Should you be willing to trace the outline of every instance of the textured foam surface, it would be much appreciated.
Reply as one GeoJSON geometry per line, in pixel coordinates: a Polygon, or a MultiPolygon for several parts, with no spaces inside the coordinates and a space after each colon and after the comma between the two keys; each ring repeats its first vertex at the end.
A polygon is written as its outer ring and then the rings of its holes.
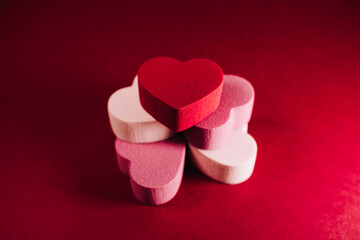
{"type": "Polygon", "coordinates": [[[219,104],[223,85],[223,73],[220,67],[215,63],[207,59],[194,59],[184,62],[180,62],[174,59],[166,57],[159,57],[148,60],[138,69],[140,101],[145,110],[151,114],[156,119],[168,127],[178,132],[186,129],[198,123],[215,111],[219,104]]]}
{"type": "Polygon", "coordinates": [[[252,174],[256,160],[257,150],[257,145],[254,139],[248,134],[244,133],[242,129],[237,129],[232,132],[226,144],[219,149],[213,150],[205,150],[199,149],[189,144],[189,146],[191,153],[192,159],[196,166],[206,175],[220,182],[230,184],[237,184],[246,181],[252,174]]]}
{"type": "Polygon", "coordinates": [[[138,91],[138,82],[137,75],[134,79],[132,86],[120,89],[113,93],[108,100],[108,113],[111,127],[117,138],[125,141],[139,143],[160,141],[168,138],[174,135],[174,132],[156,120],[143,109],[140,103],[138,91]]]}
{"type": "Polygon", "coordinates": [[[184,132],[187,139],[192,145],[202,149],[216,149],[221,147],[227,140],[230,135],[232,130],[244,127],[250,120],[253,107],[255,94],[252,85],[246,79],[233,75],[224,75],[224,81],[221,99],[219,106],[216,111],[202,121],[184,132]]]}
{"type": "Polygon", "coordinates": [[[154,143],[133,143],[125,142],[119,139],[115,139],[115,147],[118,165],[122,172],[130,176],[132,190],[136,198],[141,202],[146,204],[159,205],[167,202],[175,196],[180,186],[182,180],[185,158],[185,142],[183,138],[179,137],[175,137],[170,139],[154,143]]]}

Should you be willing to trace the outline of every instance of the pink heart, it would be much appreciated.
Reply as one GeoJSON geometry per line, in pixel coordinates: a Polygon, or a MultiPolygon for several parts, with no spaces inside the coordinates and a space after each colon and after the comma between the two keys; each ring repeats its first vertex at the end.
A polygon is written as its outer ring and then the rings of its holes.
{"type": "Polygon", "coordinates": [[[129,175],[133,192],[136,198],[141,202],[148,204],[157,205],[165,203],[171,200],[176,194],[180,186],[182,180],[185,158],[185,140],[179,136],[174,138],[158,142],[150,143],[131,143],[123,141],[119,139],[115,139],[115,147],[118,165],[121,171],[125,174],[129,175]]]}
{"type": "Polygon", "coordinates": [[[225,144],[230,135],[233,130],[244,127],[250,120],[252,113],[255,93],[251,84],[243,78],[233,75],[224,75],[224,84],[221,99],[219,106],[215,112],[199,123],[184,132],[185,135],[189,143],[198,148],[203,149],[215,149],[219,148],[225,144]]]}

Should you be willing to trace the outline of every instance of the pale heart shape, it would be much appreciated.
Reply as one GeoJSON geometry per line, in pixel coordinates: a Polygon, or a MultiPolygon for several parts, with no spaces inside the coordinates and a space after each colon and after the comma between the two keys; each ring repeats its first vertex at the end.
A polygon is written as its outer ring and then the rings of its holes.
{"type": "Polygon", "coordinates": [[[253,173],[257,152],[257,144],[250,134],[244,133],[242,129],[233,130],[225,145],[220,148],[215,150],[204,150],[197,148],[190,144],[189,144],[192,160],[197,167],[205,174],[213,179],[226,184],[237,184],[246,181],[253,173]]]}
{"type": "Polygon", "coordinates": [[[175,132],[171,130],[156,120],[144,110],[140,103],[138,87],[138,81],[137,76],[134,79],[132,86],[119,89],[111,95],[108,101],[108,113],[112,130],[116,137],[124,141],[136,143],[143,143],[160,141],[167,139],[175,134],[175,132]]]}

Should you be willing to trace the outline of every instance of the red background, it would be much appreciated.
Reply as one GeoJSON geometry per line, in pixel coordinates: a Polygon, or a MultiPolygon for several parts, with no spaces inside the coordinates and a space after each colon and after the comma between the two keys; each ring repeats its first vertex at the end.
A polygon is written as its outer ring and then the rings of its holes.
{"type": "Polygon", "coordinates": [[[0,6],[0,206],[0,239],[7,239],[280,239],[360,239],[360,233],[360,65],[360,8],[357,1],[238,1],[235,5],[205,1],[152,1],[148,3],[95,1],[45,1],[41,2],[1,1],[0,6]],[[247,182],[232,187],[211,181],[187,162],[182,185],[176,197],[169,203],[160,207],[145,206],[138,203],[132,195],[128,178],[119,172],[116,165],[113,146],[114,137],[109,126],[106,108],[107,99],[113,91],[130,84],[139,66],[145,61],[154,56],[168,56],[183,60],[199,57],[206,57],[218,63],[226,73],[238,74],[250,80],[255,87],[256,95],[254,111],[249,131],[257,141],[259,150],[254,174],[247,182]]]}

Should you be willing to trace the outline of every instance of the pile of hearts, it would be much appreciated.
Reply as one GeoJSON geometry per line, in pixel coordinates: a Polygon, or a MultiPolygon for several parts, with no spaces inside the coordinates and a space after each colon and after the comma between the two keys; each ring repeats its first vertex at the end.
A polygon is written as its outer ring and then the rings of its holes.
{"type": "Polygon", "coordinates": [[[248,124],[251,118],[255,94],[252,86],[246,79],[233,75],[224,75],[222,69],[215,63],[207,59],[194,59],[184,62],[180,62],[174,59],[165,57],[157,57],[145,62],[139,69],[131,87],[121,88],[111,95],[108,102],[108,113],[112,130],[116,137],[115,142],[116,157],[119,169],[130,177],[130,182],[134,196],[142,203],[154,205],[159,205],[167,202],[174,198],[180,187],[185,163],[186,149],[191,152],[187,155],[197,168],[207,176],[219,182],[227,184],[238,184],[247,180],[253,173],[257,152],[257,145],[252,136],[247,133],[248,124]]]}

